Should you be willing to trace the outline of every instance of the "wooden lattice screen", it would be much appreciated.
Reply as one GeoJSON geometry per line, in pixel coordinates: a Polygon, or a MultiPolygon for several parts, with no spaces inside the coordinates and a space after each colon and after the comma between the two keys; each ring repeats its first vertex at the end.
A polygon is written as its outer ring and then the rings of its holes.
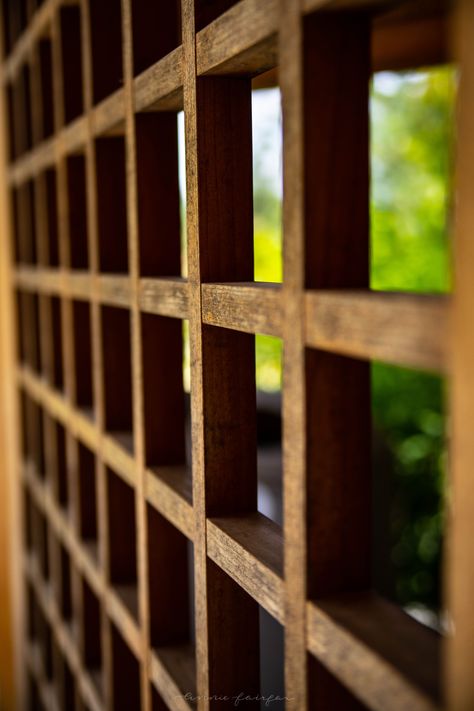
{"type": "MultiPolygon", "coordinates": [[[[5,57],[2,70],[9,156],[5,173],[13,240],[2,234],[2,259],[11,252],[11,329],[3,333],[16,348],[9,386],[17,392],[19,446],[14,468],[17,583],[15,599],[19,705],[50,709],[182,709],[235,707],[234,695],[259,695],[259,605],[283,625],[285,634],[285,692],[287,709],[474,709],[473,549],[474,373],[473,315],[474,5],[468,0],[455,32],[460,74],[457,195],[456,294],[454,298],[369,291],[369,82],[373,69],[419,66],[449,58],[451,3],[333,0],[160,0],[3,0],[5,57]],[[446,585],[453,640],[446,642],[370,591],[370,360],[451,373],[451,440],[453,524],[449,526],[446,585]],[[277,72],[283,102],[283,284],[254,283],[251,103],[252,81],[276,81],[277,72]],[[283,339],[283,462],[284,524],[281,528],[257,511],[255,333],[283,339]],[[182,279],[176,114],[185,109],[187,278],[182,279]],[[191,445],[186,444],[182,365],[182,321],[189,323],[191,374],[191,445]],[[195,629],[190,629],[189,598],[194,597],[195,629]],[[190,576],[190,540],[195,570],[190,576]]],[[[259,707],[259,701],[241,701],[237,707],[259,707]]]]}

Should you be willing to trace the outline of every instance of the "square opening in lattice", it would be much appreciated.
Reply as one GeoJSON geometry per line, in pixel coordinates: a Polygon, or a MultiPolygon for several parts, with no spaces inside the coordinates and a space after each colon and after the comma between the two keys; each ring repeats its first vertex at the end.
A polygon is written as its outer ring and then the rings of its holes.
{"type": "Polygon", "coordinates": [[[238,0],[197,0],[195,4],[195,21],[196,31],[200,30],[204,27],[209,24],[227,10],[237,3],[238,0]]]}
{"type": "Polygon", "coordinates": [[[76,6],[60,7],[60,25],[63,81],[64,119],[66,124],[83,113],[83,83],[81,49],[81,6],[76,6]]]}
{"type": "Polygon", "coordinates": [[[166,665],[166,661],[179,663],[186,667],[191,676],[194,672],[194,565],[193,544],[175,527],[149,504],[147,508],[148,543],[148,567],[149,583],[148,587],[150,618],[150,638],[152,647],[166,665]]]}
{"type": "Polygon", "coordinates": [[[102,692],[103,681],[102,678],[102,666],[103,662],[102,651],[101,624],[101,608],[100,601],[85,579],[82,580],[83,628],[83,662],[91,677],[99,691],[102,692]]]}
{"type": "Polygon", "coordinates": [[[14,114],[15,152],[17,158],[31,149],[33,136],[32,127],[31,82],[31,72],[29,64],[24,64],[21,68],[13,85],[14,97],[14,114]]]}
{"type": "Polygon", "coordinates": [[[257,455],[258,477],[258,510],[276,523],[281,526],[283,518],[282,474],[282,419],[281,415],[282,401],[281,383],[282,379],[282,341],[277,338],[257,334],[255,338],[256,366],[257,406],[257,455]]]}
{"type": "Polygon", "coordinates": [[[311,702],[311,708],[318,708],[321,706],[329,708],[350,709],[353,711],[368,711],[368,707],[356,698],[346,686],[325,666],[309,653],[307,657],[308,669],[308,691],[311,702]]]}
{"type": "Polygon", "coordinates": [[[112,691],[113,707],[115,711],[128,711],[141,708],[140,677],[140,666],[138,661],[119,632],[114,625],[111,625],[112,649],[112,691]]]}
{"type": "Polygon", "coordinates": [[[107,536],[109,559],[109,574],[110,582],[126,606],[133,615],[138,618],[137,578],[136,521],[135,493],[133,488],[129,485],[118,475],[111,470],[107,468],[108,531],[107,536]]]}
{"type": "Polygon", "coordinates": [[[15,90],[14,83],[9,83],[6,88],[5,98],[6,104],[8,140],[9,161],[13,162],[17,156],[16,152],[15,129],[15,90]]]}
{"type": "MultiPolygon", "coordinates": [[[[42,187],[46,193],[44,203],[44,214],[45,226],[44,237],[45,243],[42,247],[42,261],[44,266],[55,267],[59,267],[59,250],[58,227],[57,188],[57,181],[55,169],[50,168],[43,173],[39,180],[43,181],[42,187]]],[[[37,188],[39,187],[37,182],[37,188]]]]}
{"type": "Polygon", "coordinates": [[[39,405],[31,398],[28,395],[24,394],[21,399],[22,435],[22,447],[24,462],[33,467],[35,475],[41,478],[45,476],[44,424],[43,421],[43,413],[39,405]]]}
{"type": "Polygon", "coordinates": [[[52,52],[52,46],[50,38],[45,38],[40,41],[38,50],[39,70],[39,96],[37,97],[39,101],[39,124],[37,134],[41,141],[47,138],[54,132],[54,102],[53,79],[52,52]]]}
{"type": "Polygon", "coordinates": [[[284,659],[284,627],[261,606],[259,607],[260,666],[260,683],[261,707],[275,709],[282,711],[285,707],[284,659]]]}
{"type": "Polygon", "coordinates": [[[447,487],[447,443],[443,378],[429,373],[392,366],[373,362],[371,371],[373,503],[372,524],[372,544],[373,586],[379,593],[400,606],[419,621],[440,632],[445,631],[446,620],[443,606],[441,578],[446,511],[447,487]]]}
{"type": "Polygon", "coordinates": [[[43,417],[44,434],[46,449],[46,477],[56,502],[61,507],[66,511],[69,503],[69,488],[66,449],[66,433],[64,428],[60,423],[55,420],[45,411],[43,417]]]}
{"type": "Polygon", "coordinates": [[[174,112],[136,114],[136,143],[137,198],[140,269],[141,276],[178,276],[185,273],[185,191],[183,130],[180,130],[178,139],[178,129],[182,124],[182,118],[174,112]]]}
{"type": "Polygon", "coordinates": [[[67,212],[69,264],[72,269],[87,269],[89,264],[86,186],[86,163],[84,154],[69,155],[66,162],[67,180],[67,212]]]}
{"type": "Polygon", "coordinates": [[[121,0],[110,0],[106,2],[92,2],[89,7],[90,17],[93,82],[93,102],[97,103],[123,86],[122,43],[122,23],[121,0]]]}
{"type": "Polygon", "coordinates": [[[125,142],[122,135],[97,139],[96,145],[97,200],[98,222],[99,257],[99,267],[101,272],[110,272],[123,273],[128,271],[127,213],[126,204],[125,142]]]}
{"type": "Polygon", "coordinates": [[[74,351],[74,378],[75,404],[93,418],[94,414],[93,409],[93,379],[92,356],[91,309],[89,302],[83,301],[72,301],[74,351]]]}
{"type": "Polygon", "coordinates": [[[42,577],[46,583],[50,578],[49,534],[49,529],[48,522],[45,516],[34,502],[31,509],[32,517],[32,527],[33,551],[38,571],[42,577]]]}
{"type": "Polygon", "coordinates": [[[13,233],[13,254],[17,263],[27,265],[31,265],[37,263],[36,225],[35,221],[36,217],[34,193],[34,182],[31,180],[24,183],[12,191],[13,233]]]}
{"type": "Polygon", "coordinates": [[[253,190],[254,230],[254,281],[281,282],[283,277],[282,242],[282,132],[281,93],[276,84],[275,72],[269,72],[253,80],[252,103],[253,190]],[[268,87],[270,88],[254,88],[258,86],[268,87]]]}
{"type": "Polygon", "coordinates": [[[459,75],[454,65],[445,65],[400,72],[377,72],[372,77],[370,110],[371,128],[371,227],[370,284],[373,289],[438,293],[452,290],[452,269],[449,236],[451,229],[453,201],[452,173],[455,144],[455,108],[459,75]]]}
{"type": "Polygon", "coordinates": [[[189,397],[185,393],[184,372],[186,354],[183,341],[183,324],[182,320],[146,313],[141,313],[142,367],[143,376],[145,456],[147,466],[152,467],[173,466],[190,467],[190,453],[186,433],[190,429],[189,414],[189,397]]]}
{"type": "Polygon", "coordinates": [[[72,590],[72,577],[73,573],[70,556],[68,552],[62,544],[59,544],[59,586],[58,590],[59,602],[59,610],[64,622],[72,626],[75,621],[73,619],[72,590]]]}
{"type": "Polygon", "coordinates": [[[51,386],[59,390],[63,390],[64,382],[63,351],[63,339],[61,305],[61,298],[54,296],[50,297],[46,296],[40,296],[41,302],[41,338],[44,340],[42,345],[44,356],[42,360],[43,372],[44,376],[51,386]]]}
{"type": "Polygon", "coordinates": [[[207,566],[207,594],[209,617],[208,621],[210,656],[213,671],[211,679],[211,694],[231,696],[235,706],[249,701],[258,702],[261,708],[285,709],[284,662],[284,630],[281,624],[271,616],[233,579],[213,562],[209,560],[207,566]],[[230,658],[233,666],[228,667],[230,658]]]}
{"type": "Polygon", "coordinates": [[[24,548],[27,553],[32,553],[33,549],[34,521],[34,506],[31,495],[28,489],[24,487],[23,494],[23,544],[24,548]]]}
{"type": "Polygon", "coordinates": [[[154,686],[151,686],[152,711],[168,711],[169,707],[164,701],[162,697],[159,693],[154,686]]]}
{"type": "Polygon", "coordinates": [[[33,607],[33,648],[40,672],[49,682],[53,677],[53,657],[52,632],[42,608],[35,596],[35,603],[33,607]]]}
{"type": "Polygon", "coordinates": [[[79,535],[90,552],[96,560],[98,556],[97,495],[96,462],[94,454],[86,447],[82,443],[78,443],[79,498],[79,535]]]}
{"type": "Polygon", "coordinates": [[[106,430],[114,435],[128,451],[133,451],[132,383],[131,368],[131,347],[130,314],[126,309],[105,306],[101,308],[102,322],[102,346],[104,383],[105,425],[106,430]]]}
{"type": "Polygon", "coordinates": [[[133,49],[133,65],[134,75],[139,74],[181,44],[181,3],[177,0],[169,0],[165,3],[145,2],[138,0],[132,0],[131,6],[132,14],[133,49]]]}

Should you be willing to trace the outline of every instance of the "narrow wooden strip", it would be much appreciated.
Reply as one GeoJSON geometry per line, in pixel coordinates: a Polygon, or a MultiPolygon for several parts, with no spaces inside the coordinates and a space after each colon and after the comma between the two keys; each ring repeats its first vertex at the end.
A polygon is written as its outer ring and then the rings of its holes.
{"type": "Polygon", "coordinates": [[[196,50],[197,74],[245,74],[260,73],[273,67],[278,63],[276,34],[278,26],[278,0],[242,0],[198,33],[196,37],[196,50]]]}
{"type": "Polygon", "coordinates": [[[306,292],[305,299],[305,325],[307,345],[336,353],[367,359],[375,359],[401,365],[445,371],[447,358],[445,334],[447,330],[449,302],[446,297],[391,293],[383,293],[356,291],[321,291],[306,292]]]}
{"type": "MultiPolygon", "coordinates": [[[[75,299],[86,300],[98,299],[100,303],[127,308],[129,307],[131,296],[131,287],[129,277],[120,275],[104,274],[98,275],[95,290],[92,283],[94,278],[90,273],[85,271],[18,266],[14,274],[15,284],[21,289],[32,292],[38,292],[50,295],[65,296],[75,299]]],[[[141,278],[139,282],[139,305],[142,312],[182,319],[188,319],[189,289],[186,279],[152,278],[141,278]]]]}
{"type": "Polygon", "coordinates": [[[190,478],[184,467],[159,467],[146,471],[146,487],[145,494],[148,502],[165,517],[189,539],[193,540],[194,530],[194,516],[191,501],[190,490],[190,478]]]}
{"type": "Polygon", "coordinates": [[[202,284],[202,314],[203,322],[207,324],[252,333],[260,333],[273,336],[282,337],[282,301],[281,287],[276,284],[241,284],[235,283],[233,284],[202,284]]]}
{"type": "Polygon", "coordinates": [[[139,303],[141,311],[148,313],[182,319],[189,318],[189,289],[187,281],[183,279],[162,279],[141,278],[139,282],[139,303]]]}
{"type": "Polygon", "coordinates": [[[152,682],[170,711],[188,711],[195,707],[186,700],[186,694],[195,694],[195,660],[193,647],[187,646],[164,648],[153,650],[150,656],[150,665],[149,674],[152,682]]]}
{"type": "Polygon", "coordinates": [[[245,516],[208,519],[207,524],[207,549],[209,557],[238,583],[244,590],[282,624],[284,619],[283,572],[283,543],[281,529],[259,512],[245,516]]]}
{"type": "Polygon", "coordinates": [[[398,607],[370,593],[336,597],[324,601],[307,603],[307,626],[308,648],[327,668],[373,711],[398,711],[402,708],[418,711],[432,711],[439,708],[435,700],[439,694],[440,677],[437,671],[439,662],[440,640],[438,635],[411,618],[398,607]]]}
{"type": "Polygon", "coordinates": [[[100,275],[98,278],[97,290],[99,299],[102,304],[107,304],[115,306],[122,306],[129,309],[131,300],[131,286],[129,276],[107,275],[100,275]]]}
{"type": "Polygon", "coordinates": [[[32,292],[40,292],[52,295],[59,295],[61,292],[63,279],[58,269],[35,268],[33,267],[22,266],[17,268],[14,277],[16,286],[21,289],[32,292]]]}

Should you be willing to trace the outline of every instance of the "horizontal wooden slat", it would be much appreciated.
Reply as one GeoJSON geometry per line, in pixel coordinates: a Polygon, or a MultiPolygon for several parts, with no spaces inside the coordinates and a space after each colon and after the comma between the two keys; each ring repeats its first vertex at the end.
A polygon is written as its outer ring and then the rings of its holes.
{"type": "Polygon", "coordinates": [[[308,346],[358,358],[379,360],[394,364],[439,371],[446,370],[446,335],[448,323],[448,301],[446,297],[391,293],[347,291],[316,291],[305,294],[305,318],[306,342],[308,346]]]}
{"type": "Polygon", "coordinates": [[[197,34],[196,45],[197,74],[245,74],[260,73],[276,65],[278,61],[276,36],[278,24],[278,0],[242,0],[197,34]]]}
{"type": "Polygon", "coordinates": [[[307,603],[307,634],[309,651],[316,657],[344,684],[373,711],[399,711],[404,708],[413,711],[433,711],[438,708],[440,676],[439,669],[440,638],[436,633],[426,628],[411,618],[398,607],[368,592],[367,594],[349,595],[324,601],[307,603]]]}
{"type": "Polygon", "coordinates": [[[158,510],[177,528],[189,539],[193,540],[194,528],[194,518],[191,499],[191,477],[184,467],[161,467],[147,470],[146,475],[145,494],[147,501],[158,510]]]}
{"type": "Polygon", "coordinates": [[[237,283],[233,284],[202,284],[202,313],[204,323],[251,333],[260,333],[275,336],[281,336],[282,320],[282,301],[281,288],[278,284],[257,283],[237,283]]]}
{"type": "Polygon", "coordinates": [[[170,711],[188,711],[195,706],[189,704],[185,697],[187,693],[195,696],[196,690],[195,654],[191,644],[153,650],[150,656],[150,663],[149,674],[152,682],[170,711]]]}
{"type": "MultiPolygon", "coordinates": [[[[23,290],[84,300],[97,300],[101,303],[113,306],[126,308],[130,307],[132,285],[129,276],[116,274],[101,274],[94,277],[90,272],[75,270],[38,268],[19,265],[15,272],[15,285],[23,290]]],[[[188,285],[186,279],[176,278],[141,278],[139,282],[139,308],[144,312],[183,319],[188,318],[188,285]]]]}
{"type": "Polygon", "coordinates": [[[139,283],[139,308],[144,312],[178,318],[188,318],[188,303],[189,299],[188,295],[189,291],[187,281],[183,279],[168,279],[164,278],[160,279],[142,278],[139,283]]]}
{"type": "Polygon", "coordinates": [[[217,564],[279,622],[283,623],[284,614],[283,605],[283,545],[281,528],[260,513],[256,513],[245,516],[237,517],[214,518],[207,521],[207,537],[208,555],[217,564]]]}

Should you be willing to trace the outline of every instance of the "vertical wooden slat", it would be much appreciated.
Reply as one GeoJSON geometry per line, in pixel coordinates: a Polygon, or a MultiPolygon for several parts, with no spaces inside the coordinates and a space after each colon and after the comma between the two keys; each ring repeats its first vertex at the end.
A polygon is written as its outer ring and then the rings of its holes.
{"type": "Polygon", "coordinates": [[[126,199],[127,209],[125,226],[128,236],[129,272],[132,289],[130,346],[132,374],[132,385],[134,448],[137,476],[135,498],[136,535],[138,575],[138,605],[141,628],[140,633],[142,665],[137,671],[137,683],[140,694],[140,706],[143,711],[151,711],[151,696],[148,672],[150,653],[150,619],[148,591],[148,538],[145,487],[144,384],[143,376],[141,316],[139,311],[138,286],[140,270],[139,223],[139,210],[137,190],[137,160],[143,147],[138,141],[135,126],[133,80],[133,36],[131,0],[122,0],[122,32],[123,52],[122,56],[125,92],[125,117],[126,135],[125,140],[126,180],[126,199]]]}
{"type": "MultiPolygon", "coordinates": [[[[0,600],[0,636],[2,640],[0,664],[0,684],[5,705],[11,707],[24,707],[26,700],[23,651],[26,632],[24,617],[26,598],[22,573],[22,485],[18,480],[16,463],[22,459],[19,436],[20,424],[17,395],[14,380],[11,376],[15,366],[15,350],[17,326],[14,317],[14,294],[11,281],[11,272],[13,260],[12,240],[7,237],[12,234],[13,224],[11,212],[11,201],[7,191],[6,168],[9,155],[7,147],[7,110],[4,91],[0,103],[0,176],[1,180],[0,201],[0,377],[2,396],[0,406],[0,499],[2,503],[0,519],[0,600]]],[[[7,12],[0,21],[3,31],[0,41],[0,52],[3,56],[3,38],[6,34],[7,12]]],[[[10,125],[8,134],[10,141],[13,132],[10,125]]]]}
{"type": "Polygon", "coordinates": [[[201,282],[213,280],[251,280],[253,276],[253,239],[250,80],[243,78],[196,78],[195,52],[195,3],[185,0],[182,7],[184,58],[184,90],[187,190],[188,275],[190,286],[191,405],[193,442],[193,501],[195,513],[195,576],[197,687],[199,709],[218,708],[223,702],[218,697],[237,695],[245,688],[245,693],[255,697],[259,689],[258,636],[258,605],[206,557],[206,515],[253,510],[256,506],[255,368],[253,339],[247,335],[216,330],[201,323],[201,282]],[[234,663],[230,665],[228,655],[231,646],[234,651],[234,663]],[[224,624],[226,636],[219,632],[224,624]]]}
{"type": "Polygon", "coordinates": [[[474,262],[474,243],[472,237],[474,222],[474,205],[472,197],[474,154],[474,5],[467,0],[460,2],[456,24],[456,40],[460,63],[459,109],[457,132],[457,174],[454,261],[456,288],[452,306],[452,331],[451,432],[451,464],[452,468],[446,584],[447,606],[452,622],[451,636],[447,646],[446,680],[447,708],[457,711],[463,711],[474,706],[474,676],[472,672],[472,661],[474,657],[474,618],[472,614],[472,601],[474,594],[474,547],[472,543],[474,500],[474,481],[472,475],[472,464],[474,460],[474,440],[472,436],[472,423],[474,419],[474,332],[472,325],[474,302],[474,284],[472,273],[474,262]]]}
{"type": "MultiPolygon", "coordinates": [[[[286,604],[286,695],[297,698],[300,708],[306,708],[307,696],[304,608],[305,597],[369,586],[370,438],[369,365],[314,351],[305,354],[302,321],[304,288],[368,287],[368,124],[369,26],[365,15],[309,16],[303,20],[294,3],[283,3],[280,30],[280,77],[283,100],[284,150],[284,288],[286,313],[284,331],[284,501],[286,604]]],[[[318,689],[311,689],[311,705],[318,689]]]]}
{"type": "Polygon", "coordinates": [[[303,186],[304,148],[302,128],[304,112],[303,101],[303,33],[300,4],[291,0],[281,0],[280,7],[279,46],[280,66],[279,76],[282,101],[283,133],[283,281],[285,309],[283,359],[283,514],[285,597],[285,694],[297,708],[303,711],[307,708],[307,679],[305,623],[306,575],[306,483],[304,355],[303,325],[301,321],[304,283],[304,209],[303,186]]]}
{"type": "MultiPolygon", "coordinates": [[[[99,241],[97,204],[95,146],[92,117],[93,97],[93,57],[91,19],[91,0],[81,0],[80,4],[81,14],[82,66],[84,109],[87,116],[87,135],[85,153],[85,185],[87,216],[87,230],[89,270],[93,276],[92,297],[96,296],[98,289],[96,278],[99,270],[99,241]]],[[[107,524],[108,516],[106,478],[105,466],[102,457],[102,437],[105,427],[104,382],[101,336],[101,309],[97,300],[92,298],[91,309],[91,336],[92,350],[94,415],[101,436],[95,461],[96,466],[98,556],[100,566],[107,576],[108,561],[109,557],[107,524]]],[[[103,652],[103,696],[105,708],[110,707],[112,703],[113,684],[111,627],[105,612],[104,601],[101,597],[101,644],[103,652]]]]}

